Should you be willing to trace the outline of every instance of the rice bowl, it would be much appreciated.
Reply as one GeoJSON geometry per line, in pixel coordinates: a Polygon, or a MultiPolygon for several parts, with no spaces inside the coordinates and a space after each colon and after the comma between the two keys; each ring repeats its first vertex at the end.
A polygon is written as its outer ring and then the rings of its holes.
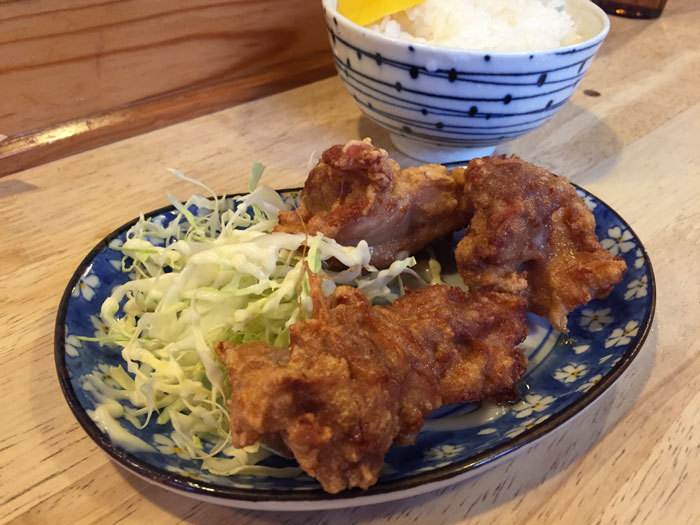
{"type": "Polygon", "coordinates": [[[605,12],[588,0],[567,0],[566,11],[574,22],[581,40],[574,44],[547,49],[506,51],[502,50],[464,49],[394,38],[353,23],[336,10],[337,0],[323,0],[325,19],[336,67],[343,84],[360,109],[369,119],[388,131],[396,148],[409,156],[425,162],[452,163],[492,154],[497,145],[516,138],[539,127],[564,106],[580,83],[608,32],[610,24],[605,12]]]}

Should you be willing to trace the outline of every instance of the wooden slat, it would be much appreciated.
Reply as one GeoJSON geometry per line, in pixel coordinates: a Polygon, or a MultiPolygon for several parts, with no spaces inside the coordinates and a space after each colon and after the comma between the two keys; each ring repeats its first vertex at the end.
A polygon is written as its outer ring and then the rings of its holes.
{"type": "Polygon", "coordinates": [[[0,143],[0,177],[72,154],[202,115],[232,105],[287,89],[329,76],[334,72],[332,66],[317,66],[324,58],[297,62],[298,70],[287,78],[277,79],[274,71],[240,79],[236,79],[196,89],[172,93],[136,102],[111,110],[79,118],[42,129],[9,137],[0,143]]]}
{"type": "Polygon", "coordinates": [[[0,134],[10,137],[0,143],[0,176],[89,148],[210,112],[237,103],[267,95],[329,76],[333,71],[319,2],[300,0],[175,0],[164,2],[132,0],[102,1],[36,0],[32,2],[0,2],[0,134]]]}

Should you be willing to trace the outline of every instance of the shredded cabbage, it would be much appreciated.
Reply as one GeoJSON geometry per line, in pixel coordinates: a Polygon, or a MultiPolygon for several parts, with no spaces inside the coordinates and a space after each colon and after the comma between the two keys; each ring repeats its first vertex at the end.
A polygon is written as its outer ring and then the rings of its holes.
{"type": "Polygon", "coordinates": [[[189,181],[213,195],[210,199],[197,194],[183,204],[169,196],[178,214],[166,224],[161,217],[140,219],[128,232],[122,247],[122,271],[130,273],[131,280],[115,287],[101,308],[101,317],[107,328],[106,336],[94,339],[102,344],[119,345],[125,366],[105,367],[82,378],[84,388],[92,393],[99,405],[93,414],[122,418],[138,429],[146,426],[153,417],[168,430],[169,438],[162,436],[182,458],[200,460],[204,469],[219,475],[243,474],[297,476],[299,469],[277,469],[256,465],[272,453],[260,445],[236,450],[230,443],[227,399],[227,375],[212,348],[215,341],[226,340],[236,343],[259,341],[282,347],[289,344],[289,326],[313,314],[304,263],[314,272],[324,272],[323,293],[330,294],[338,283],[360,287],[370,300],[390,302],[403,290],[401,285],[390,287],[405,272],[416,263],[412,256],[396,261],[382,272],[370,265],[370,249],[364,240],[354,247],[345,247],[322,235],[272,233],[279,211],[288,207],[276,191],[266,187],[254,188],[262,173],[262,165],[255,164],[252,171],[250,194],[232,199],[218,198],[205,186],[173,170],[175,176],[189,181]],[[348,268],[339,272],[331,271],[323,264],[333,258],[348,268]],[[115,401],[124,401],[123,409],[116,410],[115,401]]]}

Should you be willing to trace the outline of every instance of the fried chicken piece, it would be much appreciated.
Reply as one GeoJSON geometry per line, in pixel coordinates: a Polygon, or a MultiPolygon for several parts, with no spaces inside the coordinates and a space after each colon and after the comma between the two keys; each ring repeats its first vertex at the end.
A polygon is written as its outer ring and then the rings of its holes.
{"type": "Polygon", "coordinates": [[[466,293],[459,289],[436,285],[405,295],[389,306],[372,306],[360,290],[339,286],[329,298],[315,294],[315,319],[292,324],[290,348],[280,349],[261,343],[238,344],[220,342],[214,347],[228,369],[232,391],[230,399],[232,443],[239,448],[261,439],[273,443],[284,442],[305,471],[319,480],[326,492],[335,493],[351,487],[367,488],[377,482],[384,456],[392,444],[411,445],[423,425],[425,415],[444,404],[481,400],[485,398],[510,399],[517,397],[515,386],[527,367],[522,351],[514,347],[526,337],[525,301],[515,296],[490,292],[466,293]]]}
{"type": "Polygon", "coordinates": [[[474,290],[491,290],[520,295],[527,299],[529,311],[548,318],[556,329],[566,333],[567,316],[575,307],[586,303],[592,299],[605,297],[620,280],[626,269],[626,263],[602,248],[596,235],[594,217],[569,181],[515,157],[507,158],[500,156],[472,160],[467,168],[456,168],[452,173],[465,192],[464,207],[472,217],[467,234],[459,243],[455,251],[459,272],[466,284],[474,290]]]}
{"type": "Polygon", "coordinates": [[[458,203],[455,183],[445,167],[433,164],[401,170],[396,162],[388,157],[387,152],[372,145],[370,138],[360,141],[351,141],[344,145],[336,145],[324,151],[318,164],[310,172],[301,195],[301,205],[294,211],[282,211],[279,215],[279,225],[273,230],[291,233],[306,232],[310,234],[320,232],[344,245],[355,245],[362,240],[366,240],[372,251],[371,263],[379,268],[389,266],[400,252],[414,253],[434,239],[465,225],[465,218],[458,203]]]}

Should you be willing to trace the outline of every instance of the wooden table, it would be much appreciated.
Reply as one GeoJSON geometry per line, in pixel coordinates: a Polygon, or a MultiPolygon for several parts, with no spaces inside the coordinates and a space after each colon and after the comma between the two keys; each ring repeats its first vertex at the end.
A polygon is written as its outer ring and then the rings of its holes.
{"type": "Polygon", "coordinates": [[[656,274],[658,297],[654,326],[638,358],[612,389],[587,410],[522,453],[470,481],[409,500],[361,508],[313,513],[271,513],[230,509],[189,499],[152,486],[115,465],[84,433],[71,414],[60,391],[53,362],[53,329],[58,302],[68,279],[87,251],[112,229],[140,213],[166,204],[166,189],[185,199],[192,189],[165,171],[174,166],[223,193],[245,190],[251,163],[259,160],[268,166],[263,182],[276,188],[301,185],[310,153],[350,138],[372,136],[377,144],[393,150],[386,134],[361,115],[335,78],[106,146],[0,179],[0,297],[2,429],[0,435],[0,519],[28,523],[160,523],[182,521],[197,523],[395,523],[700,523],[700,432],[696,426],[700,416],[700,129],[700,6],[696,2],[672,0],[662,18],[651,22],[613,18],[611,34],[573,99],[543,128],[501,148],[569,177],[607,202],[631,224],[648,249],[656,274]]]}

